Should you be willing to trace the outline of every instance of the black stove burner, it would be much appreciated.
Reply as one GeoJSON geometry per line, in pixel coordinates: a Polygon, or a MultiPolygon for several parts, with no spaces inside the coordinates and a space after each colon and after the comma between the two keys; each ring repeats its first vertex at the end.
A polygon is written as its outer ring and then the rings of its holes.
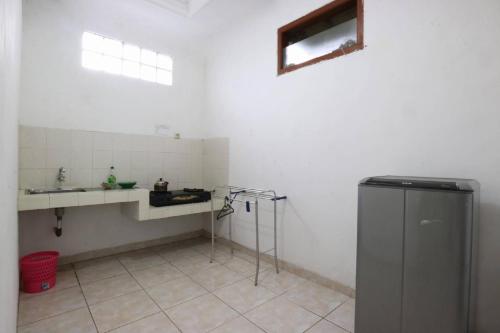
{"type": "Polygon", "coordinates": [[[199,189],[189,189],[185,188],[184,190],[162,192],[150,191],[150,205],[156,207],[160,207],[176,205],[193,203],[197,203],[209,201],[211,197],[210,192],[199,189]]]}

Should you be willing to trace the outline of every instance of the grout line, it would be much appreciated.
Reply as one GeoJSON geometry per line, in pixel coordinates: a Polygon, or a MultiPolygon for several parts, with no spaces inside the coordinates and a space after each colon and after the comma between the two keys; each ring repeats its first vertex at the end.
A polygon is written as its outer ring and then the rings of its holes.
{"type": "Polygon", "coordinates": [[[82,287],[74,266],[75,265],[71,264],[72,267],[77,280],[77,282],[83,297],[87,307],[87,309],[89,313],[93,323],[97,333],[99,330],[95,321],[95,319],[90,309],[90,307],[82,287]]]}
{"type": "Polygon", "coordinates": [[[33,325],[42,321],[54,318],[59,316],[65,314],[75,311],[83,309],[88,307],[85,305],[82,306],[74,309],[73,309],[65,311],[64,312],[53,315],[48,316],[41,319],[35,320],[37,321],[27,323],[22,325],[18,325],[17,327],[19,328],[33,325]]]}
{"type": "MultiPolygon", "coordinates": [[[[129,272],[132,277],[141,288],[144,293],[158,308],[161,311],[157,313],[163,313],[170,321],[179,331],[179,332],[183,332],[182,331],[177,325],[167,314],[164,310],[153,298],[139,282],[133,275],[129,272]]],[[[127,323],[126,325],[122,325],[125,326],[130,324],[132,323],[127,323]]],[[[138,319],[141,320],[146,318],[148,317],[143,317],[145,318],[138,319]]],[[[128,271],[126,267],[125,269],[128,271]]]]}

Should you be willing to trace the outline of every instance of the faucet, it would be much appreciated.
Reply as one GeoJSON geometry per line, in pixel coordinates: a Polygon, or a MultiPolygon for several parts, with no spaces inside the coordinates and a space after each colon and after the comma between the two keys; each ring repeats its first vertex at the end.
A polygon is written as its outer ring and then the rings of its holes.
{"type": "Polygon", "coordinates": [[[66,180],[66,169],[64,167],[60,167],[58,172],[57,179],[56,177],[59,187],[60,190],[64,184],[64,183],[66,180]]]}

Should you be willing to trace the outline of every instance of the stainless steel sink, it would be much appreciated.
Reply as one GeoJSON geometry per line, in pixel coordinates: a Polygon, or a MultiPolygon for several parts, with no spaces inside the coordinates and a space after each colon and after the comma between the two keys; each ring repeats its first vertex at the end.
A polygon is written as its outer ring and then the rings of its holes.
{"type": "Polygon", "coordinates": [[[87,190],[83,188],[65,188],[61,189],[28,189],[26,190],[26,194],[30,195],[41,194],[45,194],[64,193],[85,192],[87,192],[87,190]]]}

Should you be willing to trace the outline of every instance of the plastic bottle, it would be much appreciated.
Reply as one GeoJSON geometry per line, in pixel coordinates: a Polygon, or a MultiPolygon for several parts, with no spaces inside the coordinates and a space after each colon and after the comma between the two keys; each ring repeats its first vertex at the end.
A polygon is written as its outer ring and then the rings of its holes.
{"type": "Polygon", "coordinates": [[[113,188],[116,187],[117,180],[115,175],[114,174],[114,166],[111,166],[110,169],[110,173],[107,179],[107,182],[109,186],[113,188]]]}

